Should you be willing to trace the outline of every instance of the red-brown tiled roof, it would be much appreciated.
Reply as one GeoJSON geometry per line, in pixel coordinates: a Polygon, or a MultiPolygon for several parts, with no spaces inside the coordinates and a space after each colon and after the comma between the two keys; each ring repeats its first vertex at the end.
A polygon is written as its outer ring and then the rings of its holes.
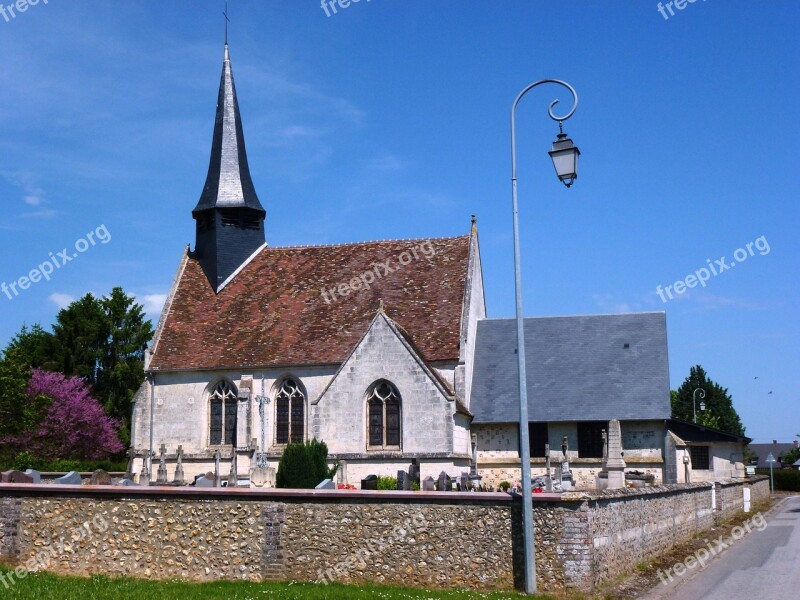
{"type": "Polygon", "coordinates": [[[459,359],[459,336],[468,265],[469,235],[452,238],[372,242],[327,246],[264,248],[216,295],[196,260],[189,258],[170,305],[149,368],[171,370],[229,368],[330,363],[341,363],[366,331],[383,299],[386,314],[404,328],[426,361],[459,359]],[[369,281],[368,271],[375,275],[369,289],[349,290],[347,297],[333,297],[329,291],[362,275],[369,281]],[[392,272],[386,274],[384,266],[387,260],[392,272]],[[326,289],[328,301],[322,296],[326,289]]]}

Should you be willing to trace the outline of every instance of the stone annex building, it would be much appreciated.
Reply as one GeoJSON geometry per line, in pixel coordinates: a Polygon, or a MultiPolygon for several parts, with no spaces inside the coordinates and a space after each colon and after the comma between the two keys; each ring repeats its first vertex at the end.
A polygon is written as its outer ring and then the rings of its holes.
{"type": "MultiPolygon", "coordinates": [[[[257,452],[266,453],[269,467],[276,468],[286,443],[315,438],[327,442],[332,460],[341,460],[340,481],[357,484],[368,474],[395,474],[415,461],[422,477],[467,472],[475,461],[485,484],[520,480],[517,411],[516,335],[512,319],[487,320],[476,222],[463,236],[435,239],[367,242],[327,246],[271,247],[265,242],[265,212],[251,179],[229,52],[226,43],[207,180],[192,215],[196,223],[196,243],[182,257],[146,359],[148,379],[136,395],[133,419],[134,473],[143,470],[143,458],[156,451],[150,474],[155,480],[161,445],[172,475],[180,446],[186,479],[214,470],[216,452],[220,453],[225,477],[235,452],[238,479],[248,481],[257,452]],[[260,408],[264,411],[264,446],[262,440],[260,408]]],[[[670,407],[665,314],[650,313],[531,319],[526,320],[533,473],[543,472],[545,443],[560,457],[563,436],[578,485],[591,486],[602,465],[603,433],[610,419],[620,419],[626,464],[667,482],[679,479],[675,440],[670,435],[670,407]]],[[[693,438],[703,462],[698,476],[730,475],[737,444],[714,447],[700,435],[693,438]]]]}

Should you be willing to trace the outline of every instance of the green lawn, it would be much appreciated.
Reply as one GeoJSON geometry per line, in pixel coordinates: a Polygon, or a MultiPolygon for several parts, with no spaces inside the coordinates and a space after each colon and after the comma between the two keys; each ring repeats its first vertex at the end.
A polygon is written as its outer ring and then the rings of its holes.
{"type": "MultiPolygon", "coordinates": [[[[483,593],[460,591],[432,591],[403,588],[375,586],[364,587],[337,585],[324,585],[293,583],[280,583],[219,582],[198,584],[179,581],[155,581],[127,578],[109,578],[101,576],[86,578],[56,576],[48,573],[31,573],[24,579],[6,588],[0,577],[0,598],[20,600],[160,600],[187,599],[208,600],[289,599],[342,600],[376,598],[384,600],[399,599],[463,599],[510,600],[522,598],[520,594],[507,592],[483,593]]],[[[8,570],[0,567],[0,573],[7,578],[8,570]]],[[[545,596],[536,596],[543,600],[545,596]]]]}

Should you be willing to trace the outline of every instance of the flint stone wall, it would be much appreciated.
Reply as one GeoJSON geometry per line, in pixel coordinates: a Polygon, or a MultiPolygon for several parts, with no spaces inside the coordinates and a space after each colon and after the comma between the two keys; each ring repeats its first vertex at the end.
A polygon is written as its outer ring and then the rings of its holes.
{"type": "MultiPolygon", "coordinates": [[[[81,575],[100,573],[165,579],[176,578],[199,581],[227,579],[288,580],[352,583],[370,582],[436,588],[460,587],[480,590],[521,588],[523,581],[521,522],[521,498],[500,493],[364,492],[242,489],[140,488],[1,484],[0,495],[0,560],[31,569],[38,557],[44,569],[64,574],[81,575]]],[[[713,524],[710,484],[698,483],[600,492],[596,494],[537,494],[533,501],[538,583],[540,590],[592,592],[597,585],[631,571],[636,564],[654,557],[713,524]]],[[[750,480],[754,502],[763,494],[764,481],[750,480]]],[[[743,481],[725,486],[741,495],[743,481]]]]}

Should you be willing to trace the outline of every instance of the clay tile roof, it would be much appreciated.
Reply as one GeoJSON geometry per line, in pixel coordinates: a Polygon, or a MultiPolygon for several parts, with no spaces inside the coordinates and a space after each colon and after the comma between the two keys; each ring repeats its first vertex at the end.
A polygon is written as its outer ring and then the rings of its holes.
{"type": "Polygon", "coordinates": [[[341,363],[364,334],[383,300],[385,313],[404,328],[425,361],[458,360],[460,327],[468,266],[469,235],[451,238],[368,242],[342,245],[272,248],[268,247],[255,256],[225,288],[215,295],[197,260],[189,258],[176,288],[156,344],[149,368],[163,370],[232,368],[330,363],[341,363]],[[370,287],[353,290],[348,283],[361,275],[370,287]],[[375,276],[370,284],[368,272],[375,276]]]}

